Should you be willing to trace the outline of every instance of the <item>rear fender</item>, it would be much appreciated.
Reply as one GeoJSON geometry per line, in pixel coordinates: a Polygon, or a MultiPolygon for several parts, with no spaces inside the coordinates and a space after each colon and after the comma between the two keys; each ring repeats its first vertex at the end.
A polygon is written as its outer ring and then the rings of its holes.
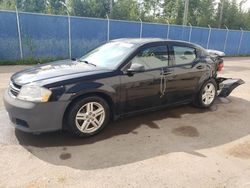
{"type": "Polygon", "coordinates": [[[229,96],[232,91],[237,87],[240,85],[244,84],[245,82],[241,79],[232,78],[228,78],[219,77],[215,79],[217,80],[216,81],[218,86],[218,96],[221,97],[225,97],[229,96]]]}

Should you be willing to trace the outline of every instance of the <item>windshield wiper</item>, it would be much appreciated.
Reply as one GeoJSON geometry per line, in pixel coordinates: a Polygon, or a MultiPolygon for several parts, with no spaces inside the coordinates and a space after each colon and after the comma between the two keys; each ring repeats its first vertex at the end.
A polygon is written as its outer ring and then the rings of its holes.
{"type": "Polygon", "coordinates": [[[77,62],[81,62],[92,65],[96,67],[96,65],[85,60],[82,60],[78,59],[77,62]]]}

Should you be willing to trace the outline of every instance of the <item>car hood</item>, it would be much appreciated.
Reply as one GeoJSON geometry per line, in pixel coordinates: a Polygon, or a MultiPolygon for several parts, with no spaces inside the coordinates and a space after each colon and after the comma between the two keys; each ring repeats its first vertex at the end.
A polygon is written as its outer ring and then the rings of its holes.
{"type": "Polygon", "coordinates": [[[12,76],[11,80],[20,85],[24,85],[29,83],[36,82],[48,79],[64,76],[78,74],[81,76],[102,72],[102,70],[108,70],[99,67],[95,67],[94,65],[83,63],[85,62],[80,62],[69,60],[64,60],[60,61],[57,61],[41,65],[38,65],[24,70],[16,73],[12,76]]]}

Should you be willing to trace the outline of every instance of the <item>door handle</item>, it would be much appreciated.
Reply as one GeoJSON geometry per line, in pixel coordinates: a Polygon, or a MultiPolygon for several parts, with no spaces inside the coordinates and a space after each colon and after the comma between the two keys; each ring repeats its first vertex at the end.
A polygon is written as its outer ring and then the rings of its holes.
{"type": "Polygon", "coordinates": [[[173,73],[173,71],[171,70],[163,70],[161,73],[161,75],[169,75],[173,73]]]}
{"type": "Polygon", "coordinates": [[[195,68],[200,69],[204,69],[206,67],[202,65],[200,65],[195,68]]]}
{"type": "Polygon", "coordinates": [[[175,80],[177,76],[178,75],[174,75],[169,77],[166,79],[169,81],[175,80]]]}

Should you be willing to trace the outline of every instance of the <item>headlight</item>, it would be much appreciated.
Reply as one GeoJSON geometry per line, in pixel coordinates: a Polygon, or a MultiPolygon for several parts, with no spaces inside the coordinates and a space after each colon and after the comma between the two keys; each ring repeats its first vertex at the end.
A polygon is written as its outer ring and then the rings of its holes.
{"type": "Polygon", "coordinates": [[[49,89],[35,85],[23,85],[21,89],[19,94],[18,94],[17,98],[23,100],[35,102],[47,102],[52,93],[49,89]]]}

